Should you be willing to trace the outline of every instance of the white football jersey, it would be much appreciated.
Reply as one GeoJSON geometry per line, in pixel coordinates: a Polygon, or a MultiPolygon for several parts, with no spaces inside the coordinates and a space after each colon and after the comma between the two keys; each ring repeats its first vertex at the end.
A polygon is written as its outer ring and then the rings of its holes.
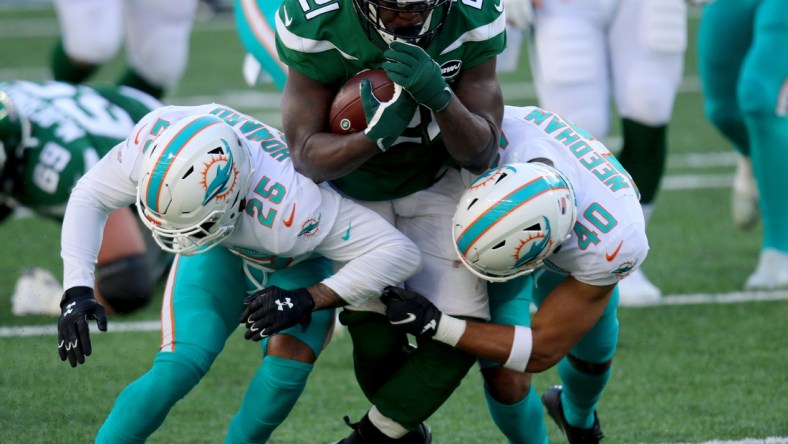
{"type": "Polygon", "coordinates": [[[574,189],[577,207],[577,221],[569,239],[557,251],[545,261],[545,266],[554,271],[571,275],[580,281],[592,285],[609,285],[625,277],[642,264],[649,249],[638,191],[632,179],[609,150],[599,141],[556,114],[537,107],[506,107],[502,127],[502,140],[495,166],[510,163],[539,161],[550,164],[566,176],[574,189]]]}
{"type": "Polygon", "coordinates": [[[146,151],[161,132],[174,123],[188,116],[200,114],[216,115],[230,125],[250,153],[253,172],[243,212],[239,217],[231,234],[219,244],[265,272],[283,269],[317,254],[345,264],[337,273],[322,281],[350,304],[357,304],[379,294],[383,287],[404,281],[420,267],[420,258],[417,247],[401,233],[373,212],[343,197],[326,186],[320,186],[295,171],[282,132],[224,105],[210,104],[190,107],[172,106],[160,108],[146,115],[134,128],[128,138],[110,151],[76,186],[69,201],[63,225],[62,254],[64,261],[64,288],[80,285],[93,286],[93,267],[100,243],[95,234],[103,226],[107,211],[135,203],[146,151]]]}
{"type": "Polygon", "coordinates": [[[132,135],[120,149],[119,155],[130,179],[137,183],[140,177],[143,153],[159,133],[172,124],[188,116],[198,114],[211,114],[219,117],[232,126],[241,141],[250,151],[253,174],[244,212],[231,235],[220,244],[238,255],[270,270],[281,269],[306,258],[316,249],[335,220],[339,203],[339,196],[322,189],[312,181],[297,173],[293,167],[288,148],[280,131],[224,105],[210,104],[190,107],[172,106],[161,108],[147,115],[132,131],[132,135]]]}

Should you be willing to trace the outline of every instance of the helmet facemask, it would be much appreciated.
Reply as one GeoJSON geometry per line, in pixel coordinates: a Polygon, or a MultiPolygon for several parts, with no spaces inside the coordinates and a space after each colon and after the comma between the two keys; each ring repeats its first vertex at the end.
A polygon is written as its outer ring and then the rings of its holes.
{"type": "Polygon", "coordinates": [[[452,0],[403,0],[399,2],[387,0],[353,0],[354,8],[369,39],[377,44],[378,40],[374,38],[374,33],[378,34],[385,44],[384,49],[393,41],[401,41],[418,45],[425,49],[439,32],[445,21],[451,7],[452,0]],[[395,28],[387,27],[381,15],[388,12],[395,13],[421,14],[423,20],[413,26],[395,28]]]}
{"type": "Polygon", "coordinates": [[[242,211],[252,172],[250,155],[230,126],[217,117],[210,115],[199,115],[188,117],[176,123],[156,138],[146,155],[144,167],[138,187],[138,211],[144,223],[151,231],[156,242],[166,251],[184,255],[190,255],[207,251],[220,243],[231,234],[242,211]]]}

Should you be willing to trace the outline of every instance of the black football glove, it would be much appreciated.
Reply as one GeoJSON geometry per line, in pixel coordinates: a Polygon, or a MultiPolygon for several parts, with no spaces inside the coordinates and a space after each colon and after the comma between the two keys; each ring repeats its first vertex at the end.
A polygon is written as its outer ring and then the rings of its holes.
{"type": "Polygon", "coordinates": [[[381,300],[387,307],[386,314],[390,322],[397,330],[417,336],[430,338],[434,336],[441,319],[442,313],[435,305],[422,295],[399,287],[389,286],[383,290],[381,300]]]}
{"type": "Polygon", "coordinates": [[[246,297],[244,301],[247,306],[240,318],[239,322],[247,327],[245,338],[256,342],[299,323],[305,328],[311,320],[311,313],[315,305],[314,301],[306,288],[291,291],[273,286],[254,293],[246,297]]]}
{"type": "Polygon", "coordinates": [[[89,356],[92,352],[91,343],[89,333],[88,320],[96,320],[98,329],[102,331],[107,331],[107,321],[106,312],[103,306],[96,301],[92,287],[71,287],[66,290],[60,304],[61,308],[61,313],[58,323],[58,351],[61,361],[69,360],[70,365],[74,367],[85,362],[85,356],[89,356]]]}

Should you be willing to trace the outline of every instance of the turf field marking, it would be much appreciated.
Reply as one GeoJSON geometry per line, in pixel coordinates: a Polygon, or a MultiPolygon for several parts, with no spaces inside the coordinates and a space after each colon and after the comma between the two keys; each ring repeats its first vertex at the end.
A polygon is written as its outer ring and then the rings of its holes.
{"type": "MultiPolygon", "coordinates": [[[[736,292],[717,294],[701,294],[669,295],[664,297],[656,303],[640,305],[636,307],[626,307],[635,308],[674,305],[730,304],[735,303],[788,300],[788,290],[766,292],[736,292]]],[[[56,326],[53,318],[53,325],[34,325],[15,327],[0,327],[0,338],[9,337],[23,337],[56,335],[56,326]]],[[[161,323],[157,321],[109,322],[108,332],[125,332],[158,331],[161,323]]],[[[779,441],[780,444],[788,444],[788,441],[779,441]]],[[[90,329],[95,332],[95,325],[90,329]]],[[[767,444],[777,444],[771,442],[767,444]]]]}

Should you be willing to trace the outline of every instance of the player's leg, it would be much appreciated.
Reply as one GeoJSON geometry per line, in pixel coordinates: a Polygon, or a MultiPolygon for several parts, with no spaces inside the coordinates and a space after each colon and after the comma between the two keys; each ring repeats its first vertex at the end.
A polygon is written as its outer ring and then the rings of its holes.
{"type": "Polygon", "coordinates": [[[231,333],[236,330],[243,305],[246,289],[240,259],[222,248],[215,248],[207,252],[187,257],[177,257],[171,269],[164,295],[161,317],[162,327],[162,344],[150,370],[125,388],[118,397],[112,410],[99,431],[96,442],[103,443],[141,443],[161,425],[171,408],[195,386],[207,372],[231,333]]]}
{"type": "Polygon", "coordinates": [[[610,124],[610,88],[607,47],[605,41],[605,31],[608,13],[600,1],[566,2],[559,0],[543,0],[543,5],[535,10],[536,24],[534,28],[533,47],[529,53],[531,66],[540,106],[562,116],[598,138],[606,138],[610,124]]]}
{"type": "Polygon", "coordinates": [[[730,141],[739,155],[731,197],[731,212],[734,223],[742,229],[753,228],[759,219],[758,192],[752,170],[747,130],[736,94],[743,63],[752,42],[755,7],[758,1],[754,0],[739,1],[733,0],[721,0],[704,6],[697,36],[698,67],[703,93],[705,115],[710,122],[730,141]]]}
{"type": "MultiPolygon", "coordinates": [[[[322,310],[313,313],[310,324],[305,330],[299,324],[269,338],[262,343],[264,356],[262,366],[258,369],[245,394],[240,408],[230,425],[224,442],[230,443],[253,442],[266,442],[277,426],[282,423],[289,414],[306,385],[308,377],[317,358],[330,337],[334,320],[334,310],[322,310]]],[[[290,290],[308,287],[321,281],[332,273],[330,261],[320,258],[303,262],[291,267],[269,274],[267,286],[273,285],[290,290]]]]}
{"type": "Polygon", "coordinates": [[[105,226],[102,243],[98,256],[96,271],[96,282],[95,295],[110,313],[129,313],[146,305],[153,296],[154,284],[146,256],[146,246],[135,216],[129,208],[121,208],[111,213],[105,226]]]}
{"type": "MultiPolygon", "coordinates": [[[[596,407],[609,380],[612,370],[611,364],[617,346],[619,327],[617,316],[618,290],[616,287],[604,312],[592,329],[583,337],[556,366],[563,385],[559,392],[560,416],[573,430],[566,430],[568,437],[572,431],[576,434],[589,437],[601,435],[596,407]]],[[[534,302],[539,306],[551,289],[566,277],[550,272],[544,272],[537,279],[534,292],[534,302]]],[[[555,420],[556,412],[548,402],[549,396],[546,394],[542,397],[555,420]]],[[[552,389],[552,393],[557,393],[552,389]]]]}
{"type": "MultiPolygon", "coordinates": [[[[281,90],[284,86],[287,74],[287,66],[279,60],[275,44],[275,32],[276,28],[275,21],[277,10],[282,1],[244,0],[234,0],[234,10],[236,26],[240,40],[247,52],[259,63],[260,67],[273,81],[276,86],[281,90]]],[[[255,76],[257,81],[259,81],[259,76],[255,76]]]]}
{"type": "Polygon", "coordinates": [[[763,242],[758,267],[746,282],[746,288],[760,290],[788,288],[788,200],[785,196],[785,191],[788,187],[788,176],[784,173],[788,162],[788,80],[788,3],[777,0],[762,0],[756,12],[753,44],[744,62],[737,91],[738,98],[750,138],[751,157],[760,197],[760,203],[763,225],[763,242]]]}
{"type": "MultiPolygon", "coordinates": [[[[546,427],[544,421],[544,411],[539,395],[531,385],[531,374],[506,369],[500,363],[484,360],[480,360],[488,409],[495,423],[512,444],[542,444],[547,443],[546,427]]],[[[530,313],[532,276],[526,276],[504,283],[492,283],[487,285],[490,299],[491,322],[499,324],[530,326],[530,313]]]]}
{"type": "MultiPolygon", "coordinates": [[[[475,360],[472,356],[435,341],[420,341],[417,349],[404,354],[400,353],[405,337],[394,334],[383,313],[383,306],[378,302],[378,313],[368,313],[363,321],[364,330],[359,330],[357,325],[348,324],[348,331],[354,339],[354,356],[365,356],[369,358],[363,365],[356,363],[356,373],[362,382],[372,370],[383,368],[388,359],[396,360],[386,372],[386,377],[371,381],[365,390],[374,405],[358,426],[372,432],[381,440],[417,440],[425,438],[424,421],[441,406],[456,388],[475,360]],[[377,350],[374,342],[360,340],[362,331],[373,331],[386,341],[386,347],[396,353],[393,359],[377,350]]],[[[460,194],[465,189],[456,170],[450,170],[431,188],[394,201],[396,220],[388,207],[382,212],[379,203],[369,204],[389,221],[394,220],[401,231],[420,247],[424,268],[405,283],[407,287],[428,297],[444,312],[457,316],[488,319],[489,311],[484,283],[462,267],[455,266],[456,256],[451,240],[451,220],[460,194]]],[[[340,317],[344,324],[346,316],[344,312],[340,317]]]]}
{"type": "Polygon", "coordinates": [[[113,58],[119,50],[123,37],[123,0],[55,0],[54,5],[56,9],[60,25],[61,37],[57,42],[52,54],[52,69],[54,79],[71,83],[82,83],[102,64],[113,58]]]}
{"type": "MultiPolygon", "coordinates": [[[[623,147],[618,157],[637,185],[641,195],[640,201],[647,221],[651,215],[667,157],[667,127],[682,74],[684,52],[687,44],[686,5],[684,0],[645,0],[621,2],[609,32],[609,42],[615,100],[622,122],[623,147]]],[[[648,281],[642,271],[637,271],[620,283],[621,303],[625,305],[642,303],[658,299],[661,295],[659,289],[648,281]]]]}
{"type": "Polygon", "coordinates": [[[126,41],[128,68],[118,83],[133,87],[146,92],[157,98],[162,97],[166,90],[174,86],[182,77],[188,61],[190,36],[198,5],[198,0],[183,0],[175,2],[169,2],[157,0],[137,0],[126,2],[126,20],[127,37],[126,41]]]}

